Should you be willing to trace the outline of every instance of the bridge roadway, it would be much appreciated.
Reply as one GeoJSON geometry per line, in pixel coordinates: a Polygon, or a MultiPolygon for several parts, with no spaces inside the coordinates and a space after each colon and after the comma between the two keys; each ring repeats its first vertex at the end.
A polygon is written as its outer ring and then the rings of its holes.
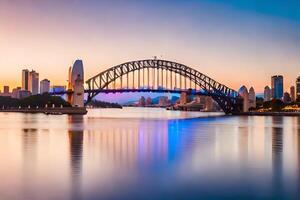
{"type": "MultiPolygon", "coordinates": [[[[206,96],[223,97],[223,95],[220,95],[212,93],[209,94],[208,92],[199,90],[187,89],[173,89],[175,90],[169,89],[153,89],[147,88],[133,89],[129,89],[123,88],[125,89],[97,89],[91,90],[87,89],[83,91],[87,94],[94,92],[99,93],[109,94],[110,93],[132,93],[137,92],[142,93],[140,92],[151,93],[163,93],[180,94],[185,92],[186,93],[190,95],[199,95],[206,96]]],[[[51,95],[58,95],[71,94],[74,92],[72,91],[62,91],[58,92],[54,92],[48,93],[51,95]]],[[[227,98],[233,99],[236,97],[229,97],[227,98]]]]}

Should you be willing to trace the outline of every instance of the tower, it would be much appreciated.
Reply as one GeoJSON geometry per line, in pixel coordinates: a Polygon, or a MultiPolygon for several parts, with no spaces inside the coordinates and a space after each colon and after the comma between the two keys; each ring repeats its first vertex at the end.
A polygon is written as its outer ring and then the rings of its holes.
{"type": "Polygon", "coordinates": [[[243,112],[248,112],[249,110],[249,94],[247,88],[244,86],[242,86],[239,90],[238,92],[239,94],[243,99],[243,112]]]}
{"type": "Polygon", "coordinates": [[[291,86],[290,89],[290,94],[291,100],[293,103],[296,99],[295,92],[295,86],[291,86]]]}
{"type": "Polygon", "coordinates": [[[256,108],[256,96],[255,91],[253,87],[252,86],[249,90],[249,108],[256,108]]]}
{"type": "Polygon", "coordinates": [[[264,91],[264,102],[272,100],[271,99],[271,90],[269,86],[265,86],[264,91]]]}
{"type": "Polygon", "coordinates": [[[40,94],[48,93],[50,90],[50,81],[47,79],[42,79],[44,80],[40,81],[40,94]]]}
{"type": "Polygon", "coordinates": [[[33,70],[29,72],[29,90],[32,94],[33,95],[37,95],[39,92],[39,73],[37,73],[37,72],[33,70]]]}
{"type": "Polygon", "coordinates": [[[300,75],[296,80],[296,95],[295,97],[298,101],[300,98],[300,75]]]}
{"type": "Polygon", "coordinates": [[[22,69],[22,90],[29,90],[29,71],[28,69],[24,69],[23,71],[22,69]]]}
{"type": "Polygon", "coordinates": [[[84,107],[84,72],[82,60],[76,60],[74,63],[72,69],[70,66],[69,71],[69,76],[68,91],[73,92],[68,95],[68,102],[74,107],[84,107]]]}
{"type": "Polygon", "coordinates": [[[277,76],[272,76],[271,79],[271,84],[272,98],[275,99],[282,99],[283,95],[283,76],[281,75],[275,75],[277,76]]]}

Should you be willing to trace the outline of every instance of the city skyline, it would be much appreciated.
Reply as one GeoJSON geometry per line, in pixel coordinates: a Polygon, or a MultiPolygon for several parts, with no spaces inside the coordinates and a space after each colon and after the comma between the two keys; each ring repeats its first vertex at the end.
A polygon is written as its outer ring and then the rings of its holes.
{"type": "Polygon", "coordinates": [[[116,1],[112,3],[108,1],[45,1],[41,2],[29,1],[11,1],[1,0],[0,5],[0,21],[4,28],[0,31],[1,37],[0,52],[4,59],[0,59],[0,66],[3,70],[0,76],[0,88],[7,84],[12,88],[22,85],[19,74],[23,68],[33,68],[39,72],[41,76],[49,79],[54,85],[66,85],[68,73],[67,69],[75,59],[80,58],[84,61],[86,73],[85,79],[89,78],[105,69],[127,61],[156,57],[179,62],[192,67],[218,81],[223,83],[236,90],[245,84],[249,89],[252,85],[257,92],[262,93],[265,86],[271,85],[270,77],[277,74],[284,75],[284,91],[289,91],[290,86],[295,85],[295,80],[299,75],[300,53],[300,16],[297,10],[300,4],[293,1],[282,2],[278,1],[259,3],[232,1],[176,1],[160,3],[156,1],[125,1],[116,1]],[[156,14],[148,16],[148,12],[156,14]],[[146,20],[137,20],[141,18],[146,20]]]}

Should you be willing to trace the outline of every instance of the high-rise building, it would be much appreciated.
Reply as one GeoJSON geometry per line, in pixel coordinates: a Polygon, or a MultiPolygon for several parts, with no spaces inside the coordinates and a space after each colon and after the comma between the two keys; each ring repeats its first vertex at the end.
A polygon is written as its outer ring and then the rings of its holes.
{"type": "Polygon", "coordinates": [[[296,80],[296,98],[299,99],[300,99],[300,75],[296,80]]]}
{"type": "Polygon", "coordinates": [[[271,90],[269,86],[265,86],[264,91],[264,102],[272,100],[271,99],[271,90]]]}
{"type": "Polygon", "coordinates": [[[256,108],[256,95],[253,87],[252,86],[249,90],[249,108],[256,108]]]}
{"type": "Polygon", "coordinates": [[[29,90],[29,71],[28,69],[24,69],[23,71],[22,69],[22,90],[29,90]]]}
{"type": "Polygon", "coordinates": [[[291,100],[293,103],[296,99],[295,92],[295,88],[296,87],[292,86],[290,88],[290,94],[291,100]]]}
{"type": "Polygon", "coordinates": [[[9,86],[4,86],[3,88],[3,92],[6,94],[10,93],[9,92],[9,86]]]}
{"type": "Polygon", "coordinates": [[[35,95],[39,93],[39,73],[38,73],[33,70],[31,72],[30,70],[29,77],[29,91],[33,94],[31,95],[35,95]]]}
{"type": "Polygon", "coordinates": [[[242,86],[239,90],[238,92],[239,94],[243,99],[243,112],[248,112],[249,110],[249,94],[247,88],[244,86],[242,86]]]}
{"type": "Polygon", "coordinates": [[[47,93],[50,91],[50,81],[47,79],[43,79],[45,80],[40,81],[40,94],[47,93]]]}
{"type": "Polygon", "coordinates": [[[282,99],[283,95],[283,76],[281,75],[276,75],[271,77],[271,84],[272,98],[277,99],[282,99]]]}

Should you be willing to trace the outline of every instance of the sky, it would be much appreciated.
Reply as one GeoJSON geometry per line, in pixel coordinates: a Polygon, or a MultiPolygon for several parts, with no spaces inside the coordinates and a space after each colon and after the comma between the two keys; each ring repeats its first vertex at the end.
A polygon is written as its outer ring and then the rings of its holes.
{"type": "Polygon", "coordinates": [[[34,69],[40,73],[40,79],[48,78],[55,85],[66,84],[68,68],[77,59],[83,59],[85,70],[85,80],[110,67],[129,61],[156,57],[168,60],[179,62],[193,68],[234,89],[238,90],[241,85],[253,86],[257,92],[262,92],[264,87],[270,84],[270,76],[277,74],[284,75],[284,86],[286,90],[295,83],[296,77],[300,75],[300,2],[296,0],[162,0],[54,0],[0,0],[0,87],[7,85],[14,87],[21,85],[21,70],[25,68],[34,69]]]}

